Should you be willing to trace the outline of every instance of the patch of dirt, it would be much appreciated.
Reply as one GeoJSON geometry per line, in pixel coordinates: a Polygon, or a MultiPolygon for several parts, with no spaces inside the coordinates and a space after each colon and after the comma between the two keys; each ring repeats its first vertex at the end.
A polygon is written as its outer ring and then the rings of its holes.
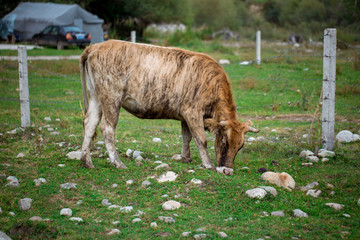
{"type": "Polygon", "coordinates": [[[19,224],[18,224],[9,231],[9,236],[13,239],[20,239],[24,240],[31,239],[53,239],[57,237],[58,233],[57,229],[44,225],[46,224],[36,223],[37,224],[31,223],[21,223],[19,224]]]}

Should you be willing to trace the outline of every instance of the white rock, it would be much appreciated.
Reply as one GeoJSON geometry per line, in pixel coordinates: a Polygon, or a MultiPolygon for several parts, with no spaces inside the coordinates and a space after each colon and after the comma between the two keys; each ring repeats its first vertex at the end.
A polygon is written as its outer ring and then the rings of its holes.
{"type": "Polygon", "coordinates": [[[319,158],[315,156],[308,156],[307,155],[306,160],[308,160],[312,162],[318,162],[319,160],[319,158]]]}
{"type": "Polygon", "coordinates": [[[133,209],[133,207],[131,206],[124,206],[126,207],[121,207],[120,210],[122,212],[128,213],[132,211],[133,209]]]}
{"type": "Polygon", "coordinates": [[[59,167],[65,167],[65,164],[58,164],[59,167]]]}
{"type": "Polygon", "coordinates": [[[275,184],[281,187],[283,187],[291,191],[291,190],[295,188],[295,182],[293,178],[287,173],[284,172],[280,173],[276,173],[268,171],[262,174],[261,177],[262,180],[267,181],[271,184],[275,184]]]}
{"type": "MultiPolygon", "coordinates": [[[[31,221],[42,221],[44,220],[40,217],[38,216],[34,216],[29,219],[31,221]]],[[[1,238],[0,237],[0,239],[1,239],[1,238]]]]}
{"type": "Polygon", "coordinates": [[[134,216],[141,216],[145,214],[145,212],[138,210],[137,209],[137,214],[133,215],[134,216]]]}
{"type": "Polygon", "coordinates": [[[277,194],[278,194],[276,189],[272,187],[268,186],[259,186],[259,188],[261,188],[265,190],[267,192],[273,195],[273,196],[277,196],[277,194]]]}
{"type": "Polygon", "coordinates": [[[11,216],[15,216],[15,213],[13,212],[9,212],[10,217],[11,216]]]}
{"type": "Polygon", "coordinates": [[[218,232],[218,236],[221,238],[227,238],[227,234],[224,232],[218,232]]]}
{"type": "Polygon", "coordinates": [[[340,132],[336,135],[336,140],[340,142],[346,142],[344,143],[352,142],[353,140],[353,133],[347,130],[344,130],[340,132]]]}
{"type": "Polygon", "coordinates": [[[127,157],[131,157],[132,153],[133,155],[133,150],[131,149],[127,149],[126,154],[127,157]]]}
{"type": "Polygon", "coordinates": [[[112,229],[112,230],[106,233],[107,236],[108,234],[108,236],[120,234],[120,230],[118,229],[112,229]]]}
{"type": "Polygon", "coordinates": [[[121,222],[119,221],[113,221],[112,224],[115,225],[121,222]]]}
{"type": "Polygon", "coordinates": [[[307,163],[303,163],[300,165],[305,166],[312,166],[314,164],[311,162],[307,163]]]}
{"type": "Polygon", "coordinates": [[[78,217],[71,217],[70,220],[73,221],[81,222],[84,220],[82,218],[78,217]]]}
{"type": "Polygon", "coordinates": [[[195,171],[193,170],[189,170],[186,172],[191,173],[195,173],[195,171]]]}
{"type": "Polygon", "coordinates": [[[142,152],[137,150],[133,152],[133,158],[136,159],[139,155],[140,157],[142,152]]]}
{"type": "Polygon", "coordinates": [[[262,211],[264,212],[260,212],[260,217],[265,217],[269,216],[268,212],[262,211]]]}
{"type": "Polygon", "coordinates": [[[65,184],[61,184],[60,187],[66,189],[76,188],[76,185],[78,184],[72,183],[63,183],[65,184]]]}
{"type": "Polygon", "coordinates": [[[108,206],[112,205],[111,201],[110,203],[108,199],[103,199],[101,203],[103,206],[108,206]]]}
{"type": "Polygon", "coordinates": [[[330,160],[327,158],[322,158],[322,160],[320,161],[324,162],[328,162],[330,160]]]}
{"type": "Polygon", "coordinates": [[[0,240],[11,240],[11,238],[5,233],[1,231],[0,232],[0,240]]]}
{"type": "Polygon", "coordinates": [[[134,180],[127,180],[126,183],[128,185],[130,185],[134,183],[134,180]]]}
{"type": "Polygon", "coordinates": [[[197,179],[193,179],[190,181],[194,184],[198,185],[202,184],[202,180],[197,179]]]}
{"type": "Polygon", "coordinates": [[[175,154],[174,156],[173,154],[172,160],[181,160],[182,158],[183,157],[179,154],[175,154]]]}
{"type": "Polygon", "coordinates": [[[40,186],[43,182],[44,184],[47,183],[46,179],[42,178],[37,178],[39,179],[34,179],[34,182],[36,186],[40,186]]]}
{"type": "Polygon", "coordinates": [[[50,127],[47,129],[49,132],[53,132],[55,130],[51,127],[50,127]]]}
{"type": "Polygon", "coordinates": [[[164,203],[163,202],[162,209],[165,211],[175,210],[180,208],[181,207],[181,203],[173,200],[170,200],[168,201],[164,203]]]}
{"type": "Polygon", "coordinates": [[[314,156],[314,153],[308,150],[305,150],[301,151],[301,152],[299,156],[301,158],[306,159],[306,157],[310,156],[314,156]]]}
{"type": "Polygon", "coordinates": [[[175,181],[178,175],[175,172],[169,171],[168,172],[160,176],[157,180],[157,181],[161,183],[164,182],[171,181],[169,182],[174,181],[175,181]]]}
{"type": "Polygon", "coordinates": [[[180,235],[183,237],[187,237],[191,235],[191,232],[184,232],[180,235]]]}
{"type": "Polygon", "coordinates": [[[165,163],[161,163],[159,166],[155,167],[155,170],[162,169],[168,169],[171,167],[169,165],[165,163]]]}
{"type": "Polygon", "coordinates": [[[344,205],[336,203],[326,203],[325,205],[330,207],[336,210],[339,210],[343,208],[344,206],[344,205]]]}
{"type": "Polygon", "coordinates": [[[20,186],[19,182],[17,178],[13,176],[8,176],[10,177],[6,177],[8,178],[6,179],[8,183],[7,182],[6,186],[13,187],[18,187],[20,186]]]}
{"type": "Polygon", "coordinates": [[[360,135],[356,134],[353,134],[352,139],[352,141],[358,141],[360,139],[360,135]]]}
{"type": "Polygon", "coordinates": [[[335,152],[326,150],[324,149],[320,149],[318,153],[318,157],[319,156],[323,158],[329,157],[333,157],[335,156],[335,152]]]}
{"type": "Polygon", "coordinates": [[[233,170],[232,168],[228,168],[228,167],[223,166],[221,167],[216,167],[216,171],[219,173],[226,175],[230,175],[229,176],[233,175],[233,170]]]}
{"type": "Polygon", "coordinates": [[[319,184],[319,183],[315,181],[305,186],[300,188],[301,191],[305,191],[304,192],[309,190],[315,187],[316,186],[320,185],[319,184]]]}
{"type": "Polygon", "coordinates": [[[241,170],[250,170],[249,167],[242,167],[241,170]]]}
{"type": "Polygon", "coordinates": [[[23,153],[19,153],[17,156],[17,158],[22,158],[26,156],[23,154],[23,153]]]}
{"type": "Polygon", "coordinates": [[[72,216],[72,210],[69,208],[64,208],[60,211],[60,215],[69,216],[69,217],[72,216]]]}
{"type": "Polygon", "coordinates": [[[295,218],[296,217],[303,218],[303,217],[308,218],[308,214],[299,209],[294,209],[296,210],[293,210],[295,218]]]}
{"type": "Polygon", "coordinates": [[[248,197],[252,198],[256,198],[261,199],[265,197],[267,193],[264,189],[260,188],[255,188],[253,189],[247,190],[245,193],[248,197]]]}
{"type": "Polygon", "coordinates": [[[50,135],[60,135],[60,132],[54,131],[55,132],[51,132],[50,135]]]}
{"type": "Polygon", "coordinates": [[[67,157],[71,159],[75,159],[80,160],[81,158],[81,151],[72,151],[67,154],[66,155],[67,157]]]}
{"type": "Polygon", "coordinates": [[[161,163],[163,162],[158,160],[153,163],[155,164],[163,164],[161,163]]]}
{"type": "Polygon", "coordinates": [[[207,235],[205,234],[198,234],[194,235],[194,238],[197,239],[203,239],[207,237],[207,235]]]}
{"type": "Polygon", "coordinates": [[[113,209],[117,208],[121,209],[123,207],[118,205],[117,205],[113,204],[115,205],[111,205],[107,208],[109,209],[113,209]]]}
{"type": "Polygon", "coordinates": [[[47,121],[51,121],[51,117],[45,117],[44,120],[47,121]]]}
{"type": "Polygon", "coordinates": [[[160,216],[157,218],[161,221],[168,223],[175,223],[175,219],[171,217],[160,216]]]}
{"type": "Polygon", "coordinates": [[[141,222],[141,219],[140,218],[136,218],[132,220],[132,223],[141,222]]]}
{"type": "Polygon", "coordinates": [[[165,194],[161,196],[161,197],[165,198],[170,196],[167,194],[165,194]]]}
{"type": "Polygon", "coordinates": [[[26,199],[27,198],[23,199],[20,199],[18,203],[19,207],[21,211],[26,211],[30,209],[31,207],[31,201],[28,200],[30,199],[26,199]]]}
{"type": "Polygon", "coordinates": [[[357,205],[360,205],[360,197],[357,202],[357,205]]]}
{"type": "Polygon", "coordinates": [[[153,142],[158,143],[162,142],[163,141],[159,138],[153,138],[153,142]]]}
{"type": "Polygon", "coordinates": [[[311,195],[309,196],[316,197],[317,198],[321,193],[323,191],[319,190],[317,190],[311,189],[307,191],[306,195],[311,195]]]}
{"type": "Polygon", "coordinates": [[[82,201],[84,200],[79,200],[79,202],[78,200],[76,204],[78,205],[82,204],[82,201]]]}
{"type": "Polygon", "coordinates": [[[151,222],[150,225],[151,228],[156,229],[158,226],[156,222],[151,222]]]}
{"type": "Polygon", "coordinates": [[[151,185],[151,182],[147,180],[146,180],[142,182],[142,186],[145,187],[147,187],[151,185]]]}
{"type": "Polygon", "coordinates": [[[271,216],[275,216],[284,217],[285,215],[283,211],[273,211],[272,213],[271,211],[271,216]]]}
{"type": "Polygon", "coordinates": [[[227,59],[220,59],[219,62],[219,64],[223,64],[222,65],[226,64],[230,64],[230,61],[227,59]]]}
{"type": "Polygon", "coordinates": [[[137,162],[141,162],[143,160],[142,155],[141,157],[140,155],[136,157],[135,161],[137,162]]]}
{"type": "Polygon", "coordinates": [[[351,215],[344,213],[343,216],[349,218],[351,217],[351,215]]]}
{"type": "Polygon", "coordinates": [[[96,145],[104,145],[105,144],[104,141],[99,141],[94,144],[96,145]]]}
{"type": "Polygon", "coordinates": [[[113,184],[111,185],[113,189],[114,188],[118,187],[118,184],[113,184]]]}
{"type": "Polygon", "coordinates": [[[247,140],[248,142],[252,142],[257,140],[253,137],[249,137],[247,140]]]}

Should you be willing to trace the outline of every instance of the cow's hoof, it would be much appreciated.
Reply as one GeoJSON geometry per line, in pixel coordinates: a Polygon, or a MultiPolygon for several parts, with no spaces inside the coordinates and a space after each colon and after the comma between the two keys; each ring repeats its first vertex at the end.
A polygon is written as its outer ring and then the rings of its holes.
{"type": "Polygon", "coordinates": [[[182,157],[181,160],[183,163],[191,163],[193,160],[190,158],[188,158],[182,157]]]}

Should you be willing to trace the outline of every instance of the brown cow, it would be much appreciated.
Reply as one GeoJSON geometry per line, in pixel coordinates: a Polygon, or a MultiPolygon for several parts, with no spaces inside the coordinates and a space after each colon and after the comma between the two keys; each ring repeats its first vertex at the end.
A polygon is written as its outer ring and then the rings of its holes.
{"type": "Polygon", "coordinates": [[[101,118],[100,127],[109,156],[110,162],[117,168],[126,168],[117,154],[115,144],[115,129],[118,121],[120,108],[122,107],[132,114],[139,118],[148,119],[173,119],[181,121],[183,141],[182,150],[182,157],[185,162],[191,161],[189,144],[193,136],[199,150],[203,166],[209,169],[216,168],[208,155],[205,129],[216,135],[215,148],[217,165],[232,168],[235,156],[243,146],[245,133],[260,131],[251,127],[251,122],[241,123],[237,120],[236,108],[226,73],[216,61],[207,55],[175,48],[171,48],[132,43],[114,40],[109,41],[92,45],[86,48],[82,54],[80,62],[82,88],[86,115],[84,119],[84,138],[82,146],[82,158],[83,166],[90,168],[94,167],[90,155],[90,144],[101,118]],[[89,101],[85,84],[85,71],[86,73],[86,83],[89,94],[89,101]]]}

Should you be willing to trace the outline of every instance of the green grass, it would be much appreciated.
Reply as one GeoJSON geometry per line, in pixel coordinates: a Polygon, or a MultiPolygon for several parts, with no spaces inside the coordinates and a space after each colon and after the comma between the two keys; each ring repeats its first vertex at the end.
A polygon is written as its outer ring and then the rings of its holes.
{"type": "MultiPolygon", "coordinates": [[[[229,58],[233,64],[224,67],[230,77],[240,121],[251,119],[261,133],[247,135],[255,137],[264,136],[267,141],[248,143],[236,157],[233,176],[225,176],[201,168],[201,161],[195,143],[190,144],[194,163],[187,164],[172,160],[172,156],[181,152],[180,122],[170,120],[139,120],[122,109],[116,133],[117,149],[128,170],[115,170],[107,161],[106,148],[102,145],[93,145],[92,150],[95,169],[83,169],[78,160],[68,160],[66,153],[80,148],[82,140],[82,100],[77,61],[29,61],[29,77],[32,127],[14,134],[6,133],[20,125],[19,101],[12,101],[18,98],[17,62],[5,61],[0,62],[0,133],[0,174],[16,176],[20,182],[20,188],[7,188],[5,178],[0,178],[0,229],[15,239],[155,239],[158,232],[168,232],[172,235],[167,239],[180,239],[182,232],[191,231],[193,236],[198,228],[204,229],[210,240],[218,238],[217,232],[222,231],[233,239],[257,239],[269,236],[273,239],[290,239],[295,236],[301,239],[358,239],[360,235],[360,210],[356,203],[360,196],[360,166],[359,162],[360,142],[335,145],[336,156],[325,163],[319,162],[310,167],[301,167],[302,160],[298,157],[301,150],[306,149],[314,151],[316,147],[321,147],[321,125],[318,120],[321,115],[321,109],[316,116],[309,142],[302,135],[307,134],[320,96],[322,81],[322,57],[307,56],[302,48],[278,58],[273,58],[259,65],[240,66],[233,61],[252,60],[256,50],[251,47],[240,49],[216,50],[204,47],[216,59],[229,58]],[[256,170],[262,167],[278,172],[286,172],[293,176],[298,187],[318,180],[322,193],[319,198],[307,196],[298,189],[291,192],[276,186],[278,197],[268,196],[261,200],[253,200],[245,196],[245,191],[264,184],[256,170]],[[166,170],[154,170],[156,159],[167,163],[178,176],[176,182],[159,184],[155,179],[166,170]],[[125,213],[102,206],[101,201],[106,198],[114,204],[134,207],[132,213],[125,213]],[[128,148],[143,151],[143,165],[136,166],[135,161],[124,156],[128,148]],[[162,211],[161,204],[170,199],[183,203],[181,208],[171,212],[162,211]],[[71,222],[68,217],[60,216],[60,210],[66,207],[72,208],[73,216],[84,218],[84,223],[71,222]],[[31,210],[22,212],[18,209],[18,201],[26,196],[33,199],[31,210]],[[262,217],[260,213],[264,211],[269,213],[278,210],[284,211],[285,218],[262,217]],[[296,219],[291,212],[298,208],[309,214],[309,218],[296,219]],[[337,211],[325,206],[328,201],[346,205],[343,210],[337,211]],[[158,221],[158,216],[173,216],[177,222],[171,224],[158,221]],[[77,189],[63,190],[59,185],[68,182],[77,183],[77,189]],[[122,233],[118,236],[105,236],[106,231],[117,227],[122,233]],[[44,177],[49,182],[36,188],[33,179],[44,177]],[[138,209],[144,212],[139,223],[131,223],[138,209]],[[33,216],[51,219],[47,222],[31,222],[27,219],[33,216]],[[202,179],[203,185],[194,185],[190,182],[192,178],[202,179]],[[47,126],[53,127],[61,135],[51,135],[47,126]],[[142,188],[141,183],[148,179],[152,184],[147,188],[142,188]],[[159,228],[153,230],[149,224],[155,220],[159,228]],[[151,142],[154,137],[162,138],[162,143],[151,142]],[[129,179],[135,180],[131,186],[124,183],[129,179]],[[53,119],[50,123],[43,119],[48,116],[53,119]],[[21,152],[25,154],[24,158],[15,157],[21,152]],[[278,162],[279,166],[270,165],[273,160],[278,162]],[[350,218],[343,217],[343,213],[351,214],[350,218]],[[115,183],[119,185],[115,189],[110,186],[115,183]],[[327,183],[334,185],[333,189],[328,187],[327,183]],[[14,212],[16,216],[10,216],[8,212],[14,212]],[[250,170],[241,170],[246,165],[250,170]],[[233,221],[224,221],[231,216],[233,221]],[[196,173],[188,173],[191,168],[196,173]],[[120,221],[115,226],[112,221],[120,221]],[[64,168],[57,165],[65,164],[64,168]]],[[[346,129],[358,134],[360,113],[359,88],[359,74],[349,62],[339,59],[337,73],[337,100],[343,104],[336,104],[336,132],[346,129]]],[[[264,58],[276,56],[289,49],[274,46],[263,49],[264,58]]],[[[215,159],[213,135],[208,134],[210,158],[215,159]]],[[[313,55],[321,55],[321,49],[315,49],[313,55]]],[[[39,51],[38,55],[46,55],[48,50],[39,51]]],[[[95,142],[103,139],[100,133],[95,142]]],[[[352,52],[341,51],[346,56],[352,52]]]]}

